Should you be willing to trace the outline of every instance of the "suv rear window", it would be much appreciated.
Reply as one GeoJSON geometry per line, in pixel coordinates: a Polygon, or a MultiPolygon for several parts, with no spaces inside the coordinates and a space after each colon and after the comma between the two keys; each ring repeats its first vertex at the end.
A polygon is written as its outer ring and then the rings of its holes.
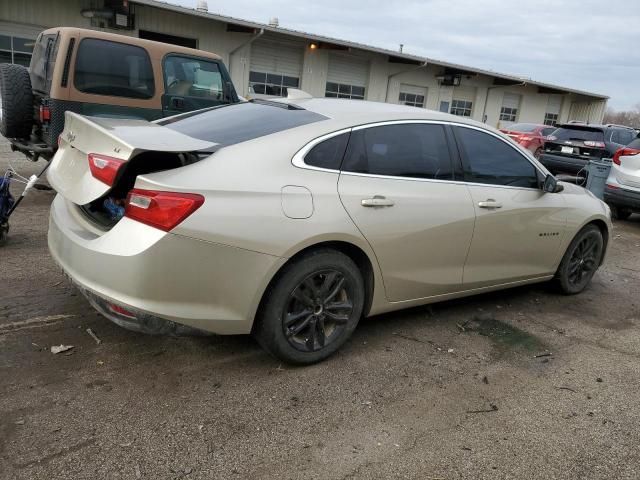
{"type": "Polygon", "coordinates": [[[226,146],[235,144],[311,123],[327,119],[322,115],[301,108],[288,108],[286,104],[275,105],[268,102],[253,101],[220,106],[204,111],[196,112],[163,121],[159,123],[191,137],[220,144],[226,146]]]}
{"type": "Polygon", "coordinates": [[[552,133],[553,141],[577,140],[578,141],[597,141],[604,142],[604,133],[601,129],[585,127],[561,127],[552,133]]]}
{"type": "Polygon", "coordinates": [[[148,53],[143,48],[116,42],[88,38],[82,40],[79,46],[76,60],[74,84],[77,90],[86,93],[140,99],[148,99],[153,97],[155,91],[152,66],[148,53]]]}
{"type": "Polygon", "coordinates": [[[514,124],[506,128],[511,131],[522,132],[531,132],[535,131],[538,127],[539,126],[535,124],[531,124],[522,123],[518,124],[514,124]]]}

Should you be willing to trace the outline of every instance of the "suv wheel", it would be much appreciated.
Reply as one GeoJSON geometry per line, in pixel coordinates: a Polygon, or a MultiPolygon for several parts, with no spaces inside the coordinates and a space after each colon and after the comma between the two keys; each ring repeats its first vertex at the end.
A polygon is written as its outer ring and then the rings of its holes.
{"type": "Polygon", "coordinates": [[[347,256],[337,251],[328,249],[311,252],[303,256],[284,268],[272,287],[268,291],[254,329],[254,336],[263,348],[279,359],[292,364],[312,364],[327,358],[340,348],[354,331],[363,312],[365,293],[362,276],[356,264],[347,256]]]}
{"type": "Polygon", "coordinates": [[[0,133],[7,138],[28,138],[31,134],[33,122],[33,96],[28,69],[20,65],[6,64],[0,64],[0,133]]]}
{"type": "Polygon", "coordinates": [[[576,294],[582,292],[589,283],[597,270],[602,257],[604,245],[603,237],[599,228],[594,225],[587,225],[578,233],[569,246],[558,268],[555,279],[561,291],[568,295],[576,294]]]}

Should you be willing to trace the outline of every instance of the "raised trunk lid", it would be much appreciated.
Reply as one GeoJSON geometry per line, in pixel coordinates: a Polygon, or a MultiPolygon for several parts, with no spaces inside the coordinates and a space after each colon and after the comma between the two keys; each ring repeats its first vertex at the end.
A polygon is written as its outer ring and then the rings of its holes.
{"type": "Polygon", "coordinates": [[[142,152],[154,151],[172,153],[204,151],[214,149],[217,144],[193,138],[166,127],[142,120],[87,117],[71,112],[65,112],[65,127],[60,137],[59,147],[47,172],[48,181],[55,190],[70,201],[78,205],[85,205],[105,195],[112,187],[95,178],[90,171],[88,156],[90,153],[104,155],[127,162],[142,152]]]}

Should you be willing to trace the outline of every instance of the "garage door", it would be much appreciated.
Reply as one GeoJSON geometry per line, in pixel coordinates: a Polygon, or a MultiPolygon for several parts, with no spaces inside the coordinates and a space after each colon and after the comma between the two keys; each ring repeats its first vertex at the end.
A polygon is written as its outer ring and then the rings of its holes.
{"type": "Polygon", "coordinates": [[[545,114],[544,123],[546,125],[555,126],[558,121],[561,109],[562,103],[562,95],[549,95],[548,103],[545,114]]]}
{"type": "Polygon", "coordinates": [[[399,103],[405,105],[418,107],[420,108],[424,108],[427,96],[427,88],[412,85],[402,84],[400,86],[399,99],[399,103]]]}
{"type": "Polygon", "coordinates": [[[356,57],[343,55],[331,54],[329,58],[326,89],[325,93],[325,97],[360,99],[364,99],[369,75],[369,61],[356,57]]]}
{"type": "Polygon", "coordinates": [[[283,44],[275,42],[257,41],[251,46],[251,55],[249,84],[253,89],[254,93],[261,94],[283,96],[287,96],[287,87],[299,88],[302,70],[304,51],[303,47],[283,44]]]}
{"type": "Polygon", "coordinates": [[[468,117],[472,117],[473,106],[476,96],[477,89],[474,87],[455,87],[453,91],[451,107],[450,113],[454,115],[468,117]]]}
{"type": "Polygon", "coordinates": [[[509,93],[504,93],[502,105],[500,113],[500,117],[499,126],[501,128],[506,127],[516,122],[518,118],[519,108],[521,99],[521,95],[517,94],[509,93]]]}

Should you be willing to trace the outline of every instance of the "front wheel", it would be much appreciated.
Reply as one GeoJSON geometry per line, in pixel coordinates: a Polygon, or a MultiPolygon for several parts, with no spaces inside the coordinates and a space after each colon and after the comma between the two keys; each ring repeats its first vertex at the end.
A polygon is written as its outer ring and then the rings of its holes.
{"type": "Polygon", "coordinates": [[[626,209],[622,207],[614,206],[610,206],[611,210],[611,215],[613,219],[618,220],[625,220],[629,218],[632,213],[631,209],[626,209]]]}
{"type": "Polygon", "coordinates": [[[363,311],[365,298],[364,281],[356,264],[347,256],[335,250],[326,249],[311,252],[300,257],[285,267],[267,293],[254,328],[254,336],[263,348],[279,359],[292,364],[311,364],[321,361],[336,352],[350,336],[356,327],[363,311]]]}
{"type": "Polygon", "coordinates": [[[594,225],[587,225],[578,233],[569,246],[563,258],[556,274],[556,282],[562,292],[568,295],[576,294],[582,292],[591,280],[598,268],[602,257],[604,245],[603,237],[599,228],[594,225]]]}

